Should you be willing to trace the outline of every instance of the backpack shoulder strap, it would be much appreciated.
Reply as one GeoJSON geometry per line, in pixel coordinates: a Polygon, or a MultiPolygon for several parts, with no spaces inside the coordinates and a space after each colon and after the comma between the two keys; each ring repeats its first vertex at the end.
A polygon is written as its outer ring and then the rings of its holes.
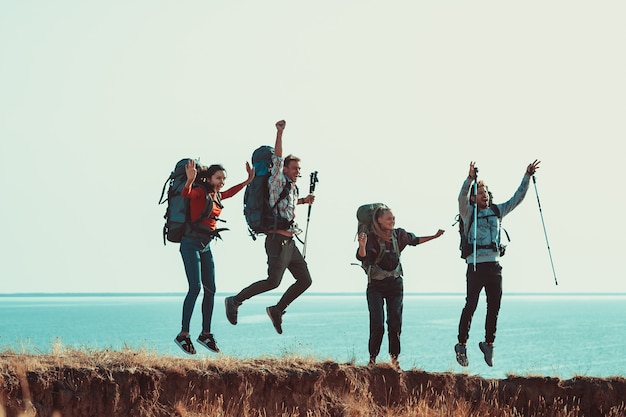
{"type": "Polygon", "coordinates": [[[218,191],[214,192],[215,198],[213,198],[213,202],[219,206],[219,207],[223,209],[224,206],[222,205],[221,200],[221,193],[218,191]]]}
{"type": "Polygon", "coordinates": [[[398,260],[400,257],[400,252],[399,245],[397,237],[396,229],[393,229],[392,232],[392,242],[394,250],[398,257],[398,260]]]}
{"type": "Polygon", "coordinates": [[[273,211],[277,206],[279,202],[288,196],[291,190],[291,187],[292,183],[288,181],[287,182],[279,195],[278,199],[272,207],[273,211]]]}
{"type": "MultiPolygon", "coordinates": [[[[196,185],[202,188],[205,193],[205,205],[203,210],[198,218],[192,223],[200,223],[206,219],[209,218],[211,213],[213,209],[213,204],[217,203],[211,196],[209,190],[204,186],[200,184],[201,185],[196,185]]],[[[214,217],[215,220],[220,220],[216,217],[214,217]]],[[[218,199],[219,202],[219,196],[218,199]]]]}
{"type": "Polygon", "coordinates": [[[167,186],[170,181],[171,178],[168,178],[165,182],[162,189],[162,193],[158,203],[159,205],[164,203],[166,200],[163,199],[164,197],[167,186]]]}
{"type": "Polygon", "coordinates": [[[377,239],[377,240],[379,244],[379,250],[377,256],[375,260],[375,264],[378,264],[383,258],[386,252],[386,246],[384,242],[379,239],[377,239]]]}
{"type": "Polygon", "coordinates": [[[511,240],[507,230],[503,227],[502,226],[502,219],[500,211],[498,206],[494,204],[492,205],[492,209],[496,215],[498,219],[498,225],[501,230],[504,231],[505,234],[508,241],[510,242],[511,240]]]}
{"type": "MultiPolygon", "coordinates": [[[[386,247],[385,242],[379,239],[377,239],[379,243],[379,247],[380,246],[378,255],[377,255],[375,263],[378,264],[383,258],[387,250],[386,247]]],[[[393,229],[392,234],[392,239],[393,251],[398,255],[398,259],[400,257],[400,253],[399,246],[395,229],[393,229]]]]}
{"type": "Polygon", "coordinates": [[[499,208],[496,204],[492,204],[490,207],[497,217],[501,220],[501,214],[499,208]]]}

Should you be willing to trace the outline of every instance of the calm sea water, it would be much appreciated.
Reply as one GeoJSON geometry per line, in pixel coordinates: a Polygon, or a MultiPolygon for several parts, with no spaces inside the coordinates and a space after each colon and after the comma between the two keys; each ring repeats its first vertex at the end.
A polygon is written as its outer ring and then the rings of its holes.
{"type": "MultiPolygon", "coordinates": [[[[567,379],[577,375],[605,377],[626,375],[626,295],[504,295],[499,319],[493,369],[485,364],[478,346],[484,335],[485,300],[483,295],[474,319],[468,343],[469,368],[462,368],[456,363],[453,350],[456,339],[458,319],[464,303],[464,295],[407,295],[404,300],[401,364],[403,369],[419,369],[431,372],[456,372],[492,378],[505,378],[508,374],[553,376],[567,379]]],[[[116,349],[127,347],[154,351],[161,355],[188,357],[172,342],[180,327],[183,294],[143,295],[113,295],[0,295],[0,349],[21,352],[50,352],[56,342],[75,348],[116,349]]],[[[282,336],[275,332],[265,312],[266,306],[275,304],[280,294],[260,295],[248,301],[240,308],[238,326],[231,326],[225,318],[223,298],[228,294],[217,294],[212,330],[222,351],[217,355],[197,345],[198,358],[227,356],[241,358],[278,357],[292,355],[364,365],[367,361],[368,313],[364,294],[305,294],[291,305],[284,317],[282,336]]],[[[192,320],[192,334],[194,340],[200,330],[200,298],[192,320]]],[[[388,361],[386,336],[378,361],[388,361]]]]}

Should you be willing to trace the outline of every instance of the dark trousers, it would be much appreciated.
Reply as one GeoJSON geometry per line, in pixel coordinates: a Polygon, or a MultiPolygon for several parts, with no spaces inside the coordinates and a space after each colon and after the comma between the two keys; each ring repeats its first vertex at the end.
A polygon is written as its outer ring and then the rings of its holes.
{"type": "Polygon", "coordinates": [[[190,322],[196,301],[202,288],[204,289],[204,293],[202,303],[202,332],[207,333],[211,333],[211,323],[214,306],[214,299],[216,290],[214,260],[208,243],[204,244],[200,239],[184,236],[181,241],[179,250],[181,254],[183,261],[188,282],[188,291],[183,304],[182,321],[181,332],[189,332],[190,322]]]}
{"type": "Polygon", "coordinates": [[[466,302],[461,315],[458,331],[458,339],[459,343],[466,343],[469,336],[469,332],[473,315],[477,307],[480,294],[483,288],[485,289],[487,303],[487,307],[485,323],[485,341],[492,344],[495,340],[498,314],[500,309],[502,294],[502,268],[498,262],[488,262],[486,263],[477,263],[475,272],[473,264],[469,264],[467,269],[466,278],[467,283],[466,302]]]}
{"type": "Polygon", "coordinates": [[[387,318],[389,352],[391,356],[397,357],[400,353],[400,338],[402,323],[403,297],[403,281],[402,277],[389,277],[382,280],[373,280],[368,284],[366,292],[369,312],[370,325],[369,348],[369,354],[374,357],[378,355],[384,334],[384,325],[385,315],[384,306],[386,302],[387,318]]]}
{"type": "Polygon", "coordinates": [[[254,296],[277,288],[281,282],[284,274],[287,268],[296,280],[287,290],[276,305],[282,311],[307,289],[311,286],[312,281],[307,264],[293,239],[279,234],[270,234],[266,236],[265,247],[268,260],[268,275],[267,279],[255,282],[243,290],[235,296],[235,300],[242,302],[254,296]]]}

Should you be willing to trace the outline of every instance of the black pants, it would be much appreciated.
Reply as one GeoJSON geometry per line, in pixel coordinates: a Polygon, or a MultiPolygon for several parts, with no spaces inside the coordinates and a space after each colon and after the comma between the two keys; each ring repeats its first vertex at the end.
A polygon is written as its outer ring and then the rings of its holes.
{"type": "Polygon", "coordinates": [[[243,290],[235,296],[235,300],[242,302],[254,296],[277,288],[281,283],[284,273],[288,269],[296,280],[287,290],[279,301],[276,306],[282,311],[286,309],[288,305],[309,288],[312,282],[307,264],[293,239],[279,234],[268,234],[265,241],[265,247],[268,260],[268,275],[267,279],[255,282],[243,290]]]}
{"type": "Polygon", "coordinates": [[[384,333],[384,323],[385,315],[384,306],[386,302],[389,351],[390,355],[397,357],[400,353],[400,338],[402,323],[403,297],[403,281],[402,277],[389,277],[382,280],[372,280],[367,287],[367,298],[370,322],[369,349],[370,356],[376,357],[379,353],[384,333]]]}
{"type": "Polygon", "coordinates": [[[466,302],[461,315],[458,331],[458,339],[459,343],[466,343],[469,336],[469,332],[473,315],[477,307],[480,293],[484,287],[487,300],[487,307],[485,325],[485,341],[493,344],[496,334],[497,320],[500,308],[502,295],[502,268],[498,262],[488,262],[486,263],[477,263],[475,272],[473,264],[468,264],[466,276],[467,284],[466,302]]]}

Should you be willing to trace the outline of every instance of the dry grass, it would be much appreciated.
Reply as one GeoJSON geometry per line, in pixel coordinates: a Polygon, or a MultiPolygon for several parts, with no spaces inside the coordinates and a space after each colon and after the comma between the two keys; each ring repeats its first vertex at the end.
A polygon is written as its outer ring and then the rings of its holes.
{"type": "MultiPolygon", "coordinates": [[[[402,404],[378,403],[372,398],[371,381],[363,381],[356,377],[350,380],[351,389],[344,391],[334,391],[324,386],[316,387],[315,395],[327,401],[319,403],[319,407],[301,410],[297,407],[267,410],[253,407],[254,388],[250,383],[237,391],[238,398],[226,400],[223,395],[212,397],[201,395],[189,389],[181,394],[168,413],[163,412],[163,405],[154,404],[156,414],[148,406],[140,415],[175,415],[179,417],[277,417],[321,417],[334,416],[357,417],[423,417],[468,416],[513,417],[533,415],[551,417],[580,417],[581,411],[577,406],[563,404],[556,406],[545,401],[533,413],[521,412],[515,408],[519,392],[506,400],[506,403],[499,403],[495,394],[498,388],[495,381],[482,391],[479,398],[472,401],[466,400],[454,392],[442,393],[431,386],[420,387],[418,395],[408,395],[402,404]]],[[[128,348],[118,351],[68,348],[56,342],[50,354],[32,354],[8,351],[0,352],[0,376],[17,378],[21,389],[22,407],[17,417],[33,417],[37,415],[26,376],[28,372],[53,372],[62,368],[85,369],[106,369],[112,372],[125,372],[134,373],[142,370],[151,369],[185,374],[189,371],[205,372],[208,368],[221,372],[240,375],[263,372],[279,377],[295,372],[320,372],[320,363],[311,359],[291,357],[242,360],[224,356],[196,359],[165,357],[149,351],[139,351],[128,348]]],[[[603,415],[610,417],[626,416],[626,408],[623,404],[607,409],[603,415]]],[[[0,391],[0,417],[6,417],[8,412],[4,408],[6,395],[0,391]]],[[[0,378],[0,390],[4,391],[6,383],[0,378]]],[[[53,412],[49,417],[63,417],[59,412],[53,412]]],[[[357,368],[353,363],[341,366],[357,368]]],[[[390,382],[389,389],[399,389],[390,382]]],[[[381,364],[380,368],[385,369],[389,365],[381,364]]]]}

